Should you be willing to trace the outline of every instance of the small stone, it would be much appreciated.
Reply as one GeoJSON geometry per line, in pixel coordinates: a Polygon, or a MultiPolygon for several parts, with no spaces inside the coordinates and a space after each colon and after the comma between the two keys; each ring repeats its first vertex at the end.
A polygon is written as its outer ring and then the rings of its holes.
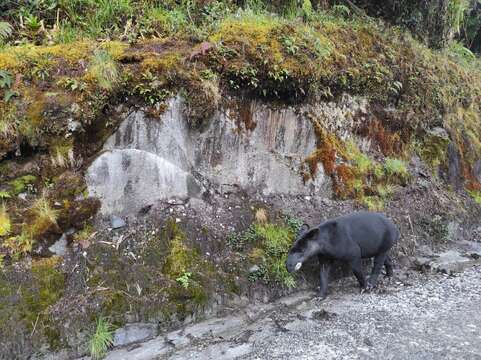
{"type": "Polygon", "coordinates": [[[365,338],[364,340],[364,344],[366,344],[368,346],[372,347],[373,345],[372,341],[368,338],[365,338]]]}
{"type": "Polygon", "coordinates": [[[112,215],[111,220],[111,225],[112,229],[116,229],[125,227],[126,226],[126,222],[121,218],[115,215],[112,215]]]}
{"type": "Polygon", "coordinates": [[[59,256],[65,256],[65,255],[67,251],[67,234],[64,233],[53,245],[48,248],[49,251],[59,256]]]}
{"type": "Polygon", "coordinates": [[[257,265],[253,265],[253,266],[249,268],[249,272],[250,274],[255,273],[259,271],[260,271],[260,267],[257,265]]]}

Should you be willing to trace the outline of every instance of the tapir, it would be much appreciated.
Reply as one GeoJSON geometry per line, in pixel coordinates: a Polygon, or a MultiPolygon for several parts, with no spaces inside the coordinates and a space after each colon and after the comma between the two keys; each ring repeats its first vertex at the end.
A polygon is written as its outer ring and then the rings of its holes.
{"type": "Polygon", "coordinates": [[[393,264],[388,254],[392,246],[400,239],[400,233],[394,223],[381,213],[369,212],[359,212],[328,220],[313,228],[303,229],[298,236],[288,254],[286,262],[288,272],[298,271],[306,260],[314,256],[318,256],[320,271],[320,289],[319,296],[323,299],[327,296],[328,280],[332,260],[340,260],[348,263],[357,279],[362,290],[376,287],[379,274],[383,266],[385,266],[387,276],[393,276],[393,264]],[[374,257],[374,263],[371,274],[367,283],[361,264],[362,259],[374,257]]]}

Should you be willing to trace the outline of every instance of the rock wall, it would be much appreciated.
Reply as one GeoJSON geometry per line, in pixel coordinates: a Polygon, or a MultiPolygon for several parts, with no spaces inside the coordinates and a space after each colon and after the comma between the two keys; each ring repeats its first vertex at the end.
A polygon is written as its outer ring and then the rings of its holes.
{"type": "MultiPolygon", "coordinates": [[[[250,195],[319,195],[325,197],[330,195],[329,180],[321,169],[314,180],[304,181],[301,174],[304,159],[316,149],[317,138],[312,122],[303,114],[308,109],[281,108],[275,109],[256,103],[247,104],[241,117],[237,110],[227,109],[218,112],[199,129],[190,129],[183,113],[183,102],[180,97],[170,101],[167,111],[159,118],[153,119],[141,111],[132,111],[105,144],[103,153],[90,165],[86,175],[90,195],[99,197],[102,202],[101,214],[105,215],[116,214],[128,215],[135,214],[143,207],[161,201],[191,197],[201,197],[214,189],[220,193],[235,191],[242,191],[250,195]]],[[[347,109],[326,105],[333,119],[346,116],[347,109]]]]}

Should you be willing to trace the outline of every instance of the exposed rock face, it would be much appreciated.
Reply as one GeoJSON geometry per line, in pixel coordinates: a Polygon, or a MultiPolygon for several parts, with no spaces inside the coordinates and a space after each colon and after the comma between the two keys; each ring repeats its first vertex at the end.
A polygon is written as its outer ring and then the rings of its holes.
{"type": "Polygon", "coordinates": [[[197,193],[192,176],[167,160],[152,153],[146,151],[134,149],[125,149],[121,150],[111,150],[102,154],[90,167],[87,176],[87,180],[91,194],[100,198],[102,202],[102,214],[116,213],[121,214],[138,212],[144,204],[151,204],[158,200],[174,198],[186,198],[197,193]]]}
{"type": "MultiPolygon", "coordinates": [[[[312,122],[302,114],[306,109],[281,108],[273,109],[254,103],[249,104],[241,116],[234,110],[220,111],[199,130],[190,129],[182,111],[183,104],[181,98],[171,100],[168,110],[158,119],[149,118],[141,111],[132,112],[105,144],[103,153],[93,163],[88,170],[87,181],[91,195],[98,196],[102,201],[102,214],[134,214],[144,206],[158,201],[176,198],[200,197],[207,189],[222,192],[227,188],[241,190],[251,195],[293,195],[313,195],[330,196],[330,187],[321,167],[314,180],[304,183],[301,173],[304,159],[316,149],[317,138],[312,122]]],[[[326,105],[323,113],[332,113],[332,120],[353,113],[360,104],[353,102],[338,108],[326,105]]]]}

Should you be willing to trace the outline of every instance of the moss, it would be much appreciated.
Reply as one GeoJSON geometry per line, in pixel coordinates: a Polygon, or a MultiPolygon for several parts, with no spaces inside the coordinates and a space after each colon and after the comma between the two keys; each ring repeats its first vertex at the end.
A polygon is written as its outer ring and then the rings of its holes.
{"type": "Polygon", "coordinates": [[[37,177],[33,175],[24,175],[22,176],[17,178],[9,182],[9,184],[11,187],[11,191],[13,195],[17,195],[26,191],[29,185],[32,185],[37,179],[37,177]]]}
{"type": "Polygon", "coordinates": [[[65,275],[57,268],[62,258],[54,256],[50,258],[38,260],[32,263],[32,277],[37,291],[32,292],[27,290],[23,295],[25,302],[25,311],[24,318],[31,324],[35,324],[36,317],[39,315],[44,315],[49,306],[53,305],[62,297],[65,287],[65,275]]]}
{"type": "Polygon", "coordinates": [[[10,328],[0,327],[0,333],[3,339],[16,355],[15,343],[21,343],[25,351],[33,344],[40,346],[39,342],[42,338],[49,343],[52,349],[57,348],[61,343],[58,325],[53,322],[50,312],[51,308],[63,295],[65,288],[65,277],[59,268],[61,259],[57,257],[32,261],[31,269],[24,274],[8,270],[0,272],[0,295],[3,299],[0,303],[0,321],[10,328]]]}
{"type": "Polygon", "coordinates": [[[363,196],[360,201],[361,204],[365,206],[368,210],[373,211],[382,211],[384,208],[384,202],[382,198],[378,196],[363,196]]]}
{"type": "Polygon", "coordinates": [[[422,159],[426,163],[434,170],[438,169],[442,165],[447,161],[447,150],[450,140],[444,137],[432,135],[429,135],[425,137],[423,142],[418,151],[422,159]]]}
{"type": "Polygon", "coordinates": [[[6,47],[0,50],[0,68],[9,70],[13,72],[20,72],[28,67],[34,61],[39,58],[51,58],[52,64],[58,64],[58,61],[62,60],[69,64],[77,63],[80,60],[85,60],[91,52],[95,45],[93,42],[81,41],[69,44],[62,44],[50,46],[35,46],[30,44],[19,46],[6,47]]]}
{"type": "Polygon", "coordinates": [[[169,252],[166,258],[165,264],[162,271],[174,280],[185,272],[190,270],[192,265],[199,257],[196,251],[187,247],[184,242],[185,240],[185,235],[179,228],[174,220],[169,220],[166,225],[163,231],[170,239],[169,248],[169,252]]]}

